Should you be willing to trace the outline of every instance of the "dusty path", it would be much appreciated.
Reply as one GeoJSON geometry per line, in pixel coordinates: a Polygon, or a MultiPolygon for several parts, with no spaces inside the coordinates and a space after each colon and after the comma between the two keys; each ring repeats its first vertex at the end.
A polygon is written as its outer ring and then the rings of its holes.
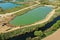
{"type": "Polygon", "coordinates": [[[47,37],[41,40],[60,40],[60,30],[59,28],[56,32],[47,37]]]}
{"type": "Polygon", "coordinates": [[[48,21],[49,19],[50,21],[50,19],[55,13],[55,9],[49,13],[44,20],[42,20],[33,24],[24,26],[22,27],[17,27],[13,28],[10,30],[3,32],[4,33],[16,30],[22,28],[33,26],[39,24],[41,24],[48,21]]]}

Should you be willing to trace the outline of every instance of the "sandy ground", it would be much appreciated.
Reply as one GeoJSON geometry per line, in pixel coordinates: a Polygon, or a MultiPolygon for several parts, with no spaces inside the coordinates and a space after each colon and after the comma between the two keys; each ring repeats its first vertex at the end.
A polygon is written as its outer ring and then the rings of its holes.
{"type": "Polygon", "coordinates": [[[10,29],[12,27],[4,26],[0,26],[0,33],[7,31],[6,30],[6,29],[10,29]]]}
{"type": "Polygon", "coordinates": [[[47,37],[41,40],[60,40],[60,30],[59,28],[56,32],[47,37]]]}

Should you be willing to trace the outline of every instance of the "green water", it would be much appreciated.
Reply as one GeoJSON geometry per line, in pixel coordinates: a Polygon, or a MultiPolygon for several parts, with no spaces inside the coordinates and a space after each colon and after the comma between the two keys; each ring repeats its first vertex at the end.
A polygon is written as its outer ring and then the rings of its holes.
{"type": "Polygon", "coordinates": [[[47,14],[50,14],[48,13],[52,11],[52,8],[50,7],[45,6],[43,7],[39,7],[27,12],[26,14],[15,17],[14,19],[10,21],[10,24],[16,26],[22,25],[31,24],[41,20],[45,18],[47,14]]]}

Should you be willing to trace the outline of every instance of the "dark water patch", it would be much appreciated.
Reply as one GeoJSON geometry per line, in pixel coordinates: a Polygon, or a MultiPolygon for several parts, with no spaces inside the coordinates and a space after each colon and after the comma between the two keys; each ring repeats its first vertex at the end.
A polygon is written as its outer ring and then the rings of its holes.
{"type": "Polygon", "coordinates": [[[12,38],[7,39],[9,40],[26,40],[26,38],[31,36],[32,38],[36,36],[34,36],[34,31],[27,33],[17,36],[16,36],[12,38]]]}
{"type": "MultiPolygon", "coordinates": [[[[27,33],[20,35],[7,39],[8,40],[26,40],[26,38],[31,37],[31,38],[35,37],[34,34],[35,29],[34,31],[27,33]]],[[[43,27],[38,29],[38,30],[42,30],[43,31],[49,28],[55,23],[56,23],[57,20],[60,20],[60,16],[59,16],[55,18],[52,22],[48,23],[43,27]]]]}

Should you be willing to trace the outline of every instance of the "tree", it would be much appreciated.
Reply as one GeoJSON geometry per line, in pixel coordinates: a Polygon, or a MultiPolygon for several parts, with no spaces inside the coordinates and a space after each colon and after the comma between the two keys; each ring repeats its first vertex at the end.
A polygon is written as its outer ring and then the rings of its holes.
{"type": "Polygon", "coordinates": [[[41,30],[39,31],[35,31],[34,34],[35,36],[39,36],[39,37],[43,36],[43,32],[41,30]]]}

